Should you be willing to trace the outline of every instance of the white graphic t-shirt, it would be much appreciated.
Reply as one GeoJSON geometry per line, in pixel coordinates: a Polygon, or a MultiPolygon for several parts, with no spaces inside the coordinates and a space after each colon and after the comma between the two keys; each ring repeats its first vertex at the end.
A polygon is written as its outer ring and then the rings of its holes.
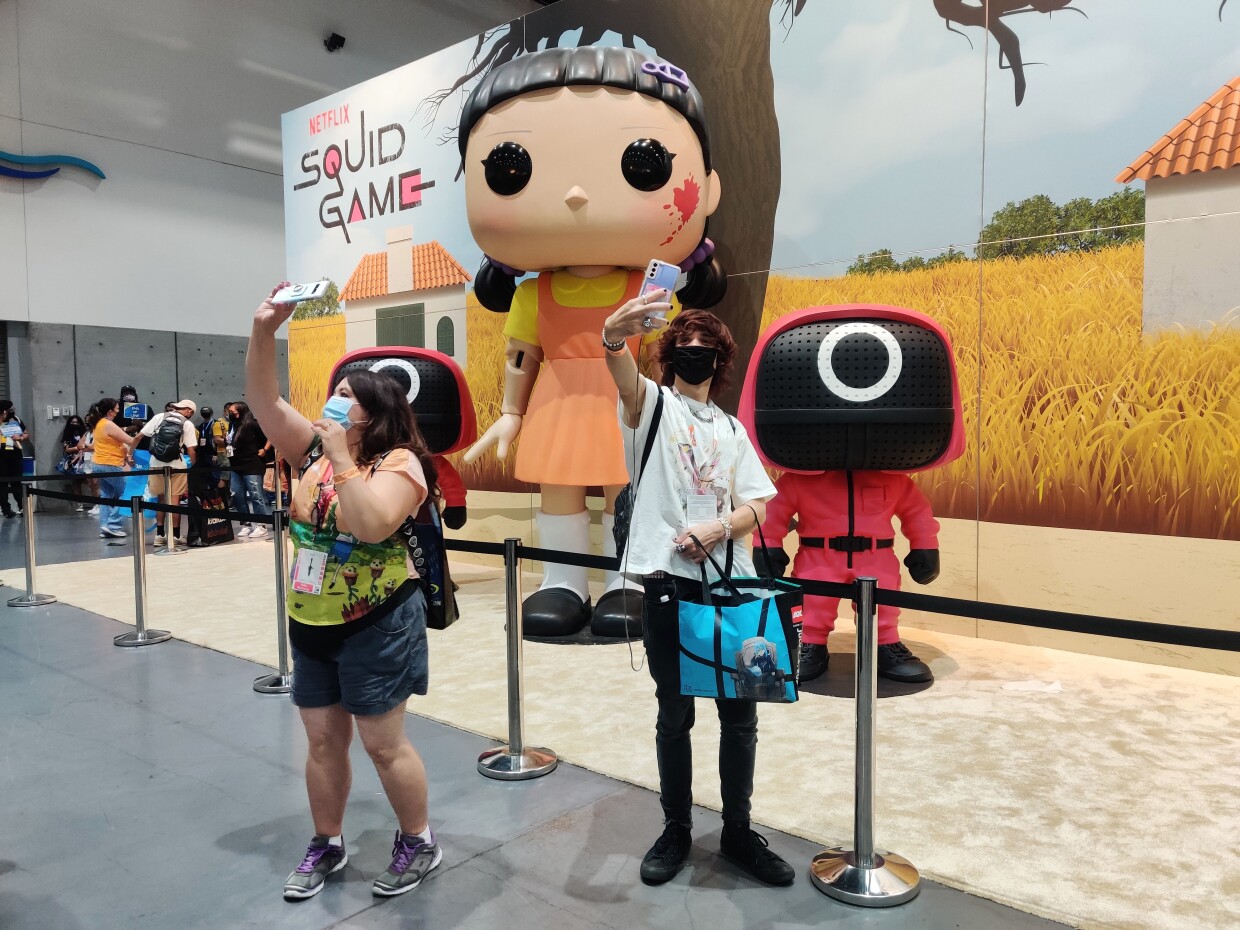
{"type": "MultiPolygon", "coordinates": [[[[633,514],[621,567],[629,576],[639,577],[659,570],[685,578],[699,578],[698,565],[674,550],[674,539],[688,526],[727,515],[746,501],[771,499],[777,491],[762,466],[743,425],[713,405],[706,407],[676,394],[669,388],[663,389],[663,407],[658,432],[639,484],[636,476],[657,401],[658,385],[643,377],[646,394],[637,429],[625,426],[622,405],[619,410],[627,466],[635,488],[633,514]]],[[[733,577],[752,576],[754,572],[747,539],[734,538],[733,577]]],[[[726,555],[726,543],[720,542],[710,554],[723,566],[726,555]]],[[[708,573],[712,580],[718,576],[707,562],[708,573]]]]}

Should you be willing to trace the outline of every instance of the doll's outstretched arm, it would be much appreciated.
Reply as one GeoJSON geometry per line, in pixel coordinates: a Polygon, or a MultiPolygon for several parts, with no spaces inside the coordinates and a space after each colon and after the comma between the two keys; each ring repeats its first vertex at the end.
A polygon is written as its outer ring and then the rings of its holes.
{"type": "Polygon", "coordinates": [[[511,444],[519,433],[543,356],[543,350],[538,346],[516,339],[509,339],[504,372],[504,391],[500,417],[478,440],[463,457],[465,463],[472,464],[492,446],[496,446],[498,458],[505,459],[511,444]]]}

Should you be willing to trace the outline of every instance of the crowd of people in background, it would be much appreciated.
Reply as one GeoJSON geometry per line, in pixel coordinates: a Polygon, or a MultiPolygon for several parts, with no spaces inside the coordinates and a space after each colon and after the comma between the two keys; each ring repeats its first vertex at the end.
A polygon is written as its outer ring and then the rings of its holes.
{"type": "MultiPolygon", "coordinates": [[[[169,468],[170,481],[161,472],[145,478],[145,499],[199,507],[206,505],[260,517],[269,516],[276,505],[286,503],[291,475],[288,463],[276,461],[275,450],[244,401],[225,403],[222,416],[188,398],[166,403],[162,412],[152,415],[149,407],[139,402],[135,388],[126,384],[116,397],[106,397],[91,406],[84,417],[75,413],[67,418],[60,439],[60,458],[54,469],[68,481],[72,493],[83,496],[125,499],[129,471],[169,468]]],[[[29,433],[10,400],[0,400],[0,513],[13,518],[22,512],[23,443],[29,440],[29,433]]],[[[74,503],[73,512],[98,517],[100,539],[125,539],[136,529],[125,525],[130,510],[119,505],[74,503]]],[[[194,520],[171,514],[171,534],[190,546],[203,545],[194,520]]],[[[243,540],[271,539],[271,532],[265,524],[239,520],[233,536],[243,540]]],[[[155,513],[152,544],[165,547],[168,541],[168,514],[155,513]]]]}

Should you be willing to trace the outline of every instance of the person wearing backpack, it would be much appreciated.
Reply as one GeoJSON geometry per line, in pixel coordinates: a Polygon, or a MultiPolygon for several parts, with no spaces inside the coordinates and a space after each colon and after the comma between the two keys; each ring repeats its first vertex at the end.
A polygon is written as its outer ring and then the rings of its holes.
{"type": "MultiPolygon", "coordinates": [[[[192,420],[197,410],[196,402],[187,399],[170,404],[171,409],[152,418],[131,440],[131,445],[136,445],[144,437],[149,439],[150,465],[152,469],[167,466],[171,467],[171,502],[178,505],[188,493],[188,482],[185,463],[182,457],[183,450],[188,454],[191,464],[196,460],[198,436],[192,420]]],[[[165,483],[163,474],[154,474],[148,477],[147,489],[148,495],[160,501],[164,499],[165,483]]],[[[166,513],[157,512],[155,545],[166,545],[165,526],[166,513]]],[[[173,514],[173,533],[179,536],[180,528],[179,515],[173,514]]]]}

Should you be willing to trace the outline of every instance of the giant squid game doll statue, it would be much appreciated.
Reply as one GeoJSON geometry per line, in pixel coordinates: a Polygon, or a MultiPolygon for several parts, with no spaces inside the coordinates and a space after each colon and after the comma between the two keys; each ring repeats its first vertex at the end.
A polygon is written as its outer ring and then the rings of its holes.
{"type": "MultiPolygon", "coordinates": [[[[604,491],[603,554],[614,555],[614,499],[629,479],[617,414],[617,393],[606,366],[601,334],[606,317],[637,293],[652,258],[680,267],[689,279],[676,293],[681,304],[704,309],[721,300],[727,281],[705,236],[706,220],[719,203],[720,183],[714,171],[701,97],[685,73],[666,62],[624,47],[554,48],[518,57],[484,76],[464,105],[459,130],[470,229],[487,257],[476,279],[475,294],[484,306],[507,315],[502,414],[465,457],[471,463],[493,446],[501,459],[520,433],[514,471],[518,479],[540,485],[541,503],[536,519],[540,546],[580,553],[590,549],[586,489],[600,486],[604,491]],[[516,278],[527,272],[539,274],[516,285],[516,278]]],[[[571,636],[589,623],[597,636],[640,632],[641,597],[613,572],[592,610],[585,568],[547,563],[541,587],[523,601],[524,632],[543,637],[571,636]]]]}
{"type": "MultiPolygon", "coordinates": [[[[911,548],[903,563],[916,583],[929,584],[939,573],[938,521],[908,473],[945,465],[964,453],[964,436],[959,387],[950,340],[939,324],[925,314],[904,308],[861,304],[808,308],[782,317],[761,335],[747,372],[739,414],[765,464],[783,470],[762,528],[769,551],[769,568],[781,575],[790,561],[782,546],[795,515],[799,540],[792,577],[848,583],[860,576],[876,576],[880,588],[900,588],[900,567],[894,549],[894,517],[911,548]]],[[[932,670],[900,642],[897,607],[878,604],[878,675],[901,682],[932,682],[932,670]]],[[[836,622],[839,598],[805,595],[799,679],[808,681],[827,671],[827,640],[836,622]]]]}

